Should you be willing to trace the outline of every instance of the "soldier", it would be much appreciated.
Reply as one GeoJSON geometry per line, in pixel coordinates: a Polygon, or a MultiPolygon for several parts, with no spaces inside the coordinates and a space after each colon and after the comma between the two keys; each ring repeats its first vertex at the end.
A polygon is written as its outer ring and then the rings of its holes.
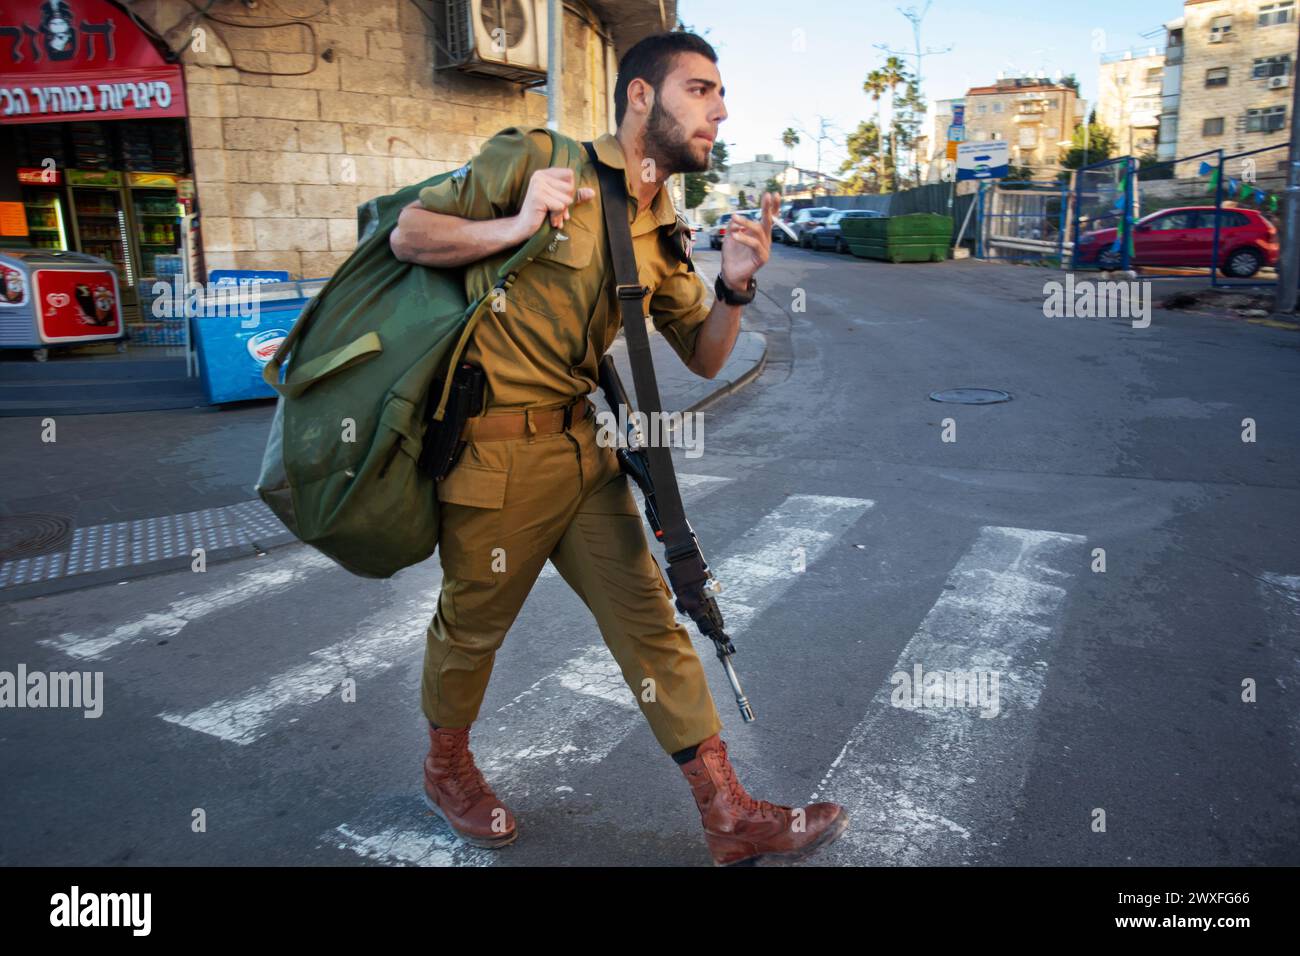
{"type": "MultiPolygon", "coordinates": [[[[469,729],[479,712],[496,653],[547,559],[588,606],[658,742],[676,760],[692,789],[715,864],[802,858],[840,835],[849,821],[842,806],[822,802],[798,810],[753,799],[739,783],[719,734],[722,725],[687,630],[676,621],[671,591],[648,547],[636,504],[612,448],[598,445],[590,394],[598,385],[597,365],[620,327],[595,166],[586,157],[576,182],[572,168],[548,168],[552,142],[544,129],[508,128],[490,139],[471,162],[404,209],[389,241],[398,259],[436,267],[465,266],[467,293],[475,300],[491,288],[497,267],[548,218],[560,231],[544,253],[521,273],[500,307],[485,311],[463,358],[483,368],[487,387],[483,413],[467,421],[463,456],[438,487],[441,515],[439,550],[444,576],[437,612],[428,628],[421,697],[432,746],[424,764],[426,802],[460,837],[476,846],[501,847],[517,838],[517,823],[479,771],[468,748],[469,729]],[[648,679],[656,694],[642,695],[648,679]]],[[[719,123],[727,117],[715,51],[698,35],[678,32],[646,37],[620,61],[615,95],[617,135],[602,135],[594,144],[600,162],[625,170],[630,228],[641,282],[649,291],[648,314],[687,367],[707,379],[716,376],[737,340],[743,303],[753,300],[756,271],[767,261],[777,195],[764,195],[762,223],[735,216],[724,242],[714,304],[689,259],[689,231],[662,184],[671,173],[707,171],[719,123]]]]}

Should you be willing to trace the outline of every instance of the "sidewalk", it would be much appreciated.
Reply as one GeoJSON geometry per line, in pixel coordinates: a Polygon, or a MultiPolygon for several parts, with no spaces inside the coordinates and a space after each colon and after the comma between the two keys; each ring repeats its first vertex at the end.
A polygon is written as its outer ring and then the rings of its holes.
{"type": "MultiPolygon", "coordinates": [[[[0,465],[0,603],[191,566],[191,549],[203,547],[209,563],[260,553],[295,540],[254,492],[275,403],[269,399],[230,406],[111,414],[54,416],[55,441],[44,443],[41,417],[0,418],[0,444],[7,451],[0,465]]],[[[743,329],[730,358],[717,377],[707,381],[688,371],[660,334],[651,334],[652,353],[665,411],[695,411],[748,383],[762,371],[767,352],[763,334],[743,329]]],[[[622,335],[611,349],[629,395],[635,392],[622,335]]]]}

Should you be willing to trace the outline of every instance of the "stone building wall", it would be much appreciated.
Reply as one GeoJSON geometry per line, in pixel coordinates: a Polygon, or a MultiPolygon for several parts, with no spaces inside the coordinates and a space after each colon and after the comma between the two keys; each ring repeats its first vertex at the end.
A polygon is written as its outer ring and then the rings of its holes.
{"type": "MultiPolygon", "coordinates": [[[[218,0],[209,12],[224,23],[206,19],[181,0],[142,0],[131,9],[182,53],[189,106],[191,135],[206,268],[281,269],[302,277],[328,276],[356,245],[356,207],[370,198],[464,164],[487,138],[509,125],[546,123],[547,98],[506,81],[435,69],[434,27],[423,10],[437,12],[438,6],[406,0],[259,0],[252,10],[230,0],[218,0]]],[[[609,130],[606,47],[597,25],[570,9],[565,16],[562,131],[581,139],[609,130]]]]}

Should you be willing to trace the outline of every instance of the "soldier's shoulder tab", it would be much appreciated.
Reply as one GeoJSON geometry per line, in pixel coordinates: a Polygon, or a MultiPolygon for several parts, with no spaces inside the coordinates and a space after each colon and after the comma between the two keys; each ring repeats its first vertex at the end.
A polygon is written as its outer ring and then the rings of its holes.
{"type": "Polygon", "coordinates": [[[692,231],[689,223],[679,212],[673,223],[665,225],[661,231],[661,235],[675,258],[686,264],[688,272],[695,272],[692,258],[693,240],[692,231]]]}

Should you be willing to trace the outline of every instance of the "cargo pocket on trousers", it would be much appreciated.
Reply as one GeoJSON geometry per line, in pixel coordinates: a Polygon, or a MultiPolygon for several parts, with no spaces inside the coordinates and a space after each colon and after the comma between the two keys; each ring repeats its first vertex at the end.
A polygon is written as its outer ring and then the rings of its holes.
{"type": "MultiPolygon", "coordinates": [[[[439,541],[440,558],[445,577],[480,583],[494,583],[500,573],[494,567],[508,567],[508,556],[504,555],[503,513],[508,475],[508,470],[461,460],[437,486],[437,496],[441,506],[439,541]]],[[[462,457],[470,457],[472,445],[462,457]]]]}

